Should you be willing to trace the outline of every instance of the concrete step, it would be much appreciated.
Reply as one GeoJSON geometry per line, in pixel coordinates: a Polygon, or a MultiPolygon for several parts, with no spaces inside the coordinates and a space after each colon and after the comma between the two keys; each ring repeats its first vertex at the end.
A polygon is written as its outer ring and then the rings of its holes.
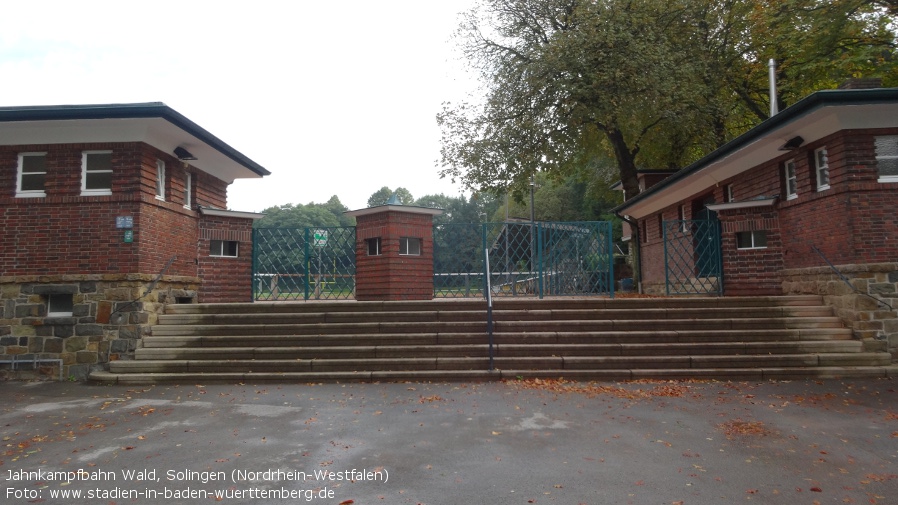
{"type": "Polygon", "coordinates": [[[598,381],[655,380],[748,380],[753,381],[806,379],[893,378],[898,377],[898,365],[883,366],[833,367],[781,367],[709,369],[692,368],[686,369],[619,369],[579,370],[550,369],[542,370],[460,370],[329,372],[225,372],[119,373],[100,371],[91,373],[91,380],[105,384],[140,385],[180,383],[202,384],[217,383],[281,383],[411,381],[453,381],[514,380],[538,377],[598,381]]]}

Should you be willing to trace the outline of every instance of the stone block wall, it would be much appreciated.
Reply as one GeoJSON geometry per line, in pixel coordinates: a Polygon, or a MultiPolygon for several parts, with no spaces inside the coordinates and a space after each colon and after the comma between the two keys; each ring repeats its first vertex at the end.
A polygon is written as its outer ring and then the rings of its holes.
{"type": "Polygon", "coordinates": [[[829,267],[819,267],[784,270],[783,275],[783,294],[813,294],[822,296],[826,304],[833,307],[837,316],[852,330],[855,337],[859,339],[885,342],[894,359],[898,359],[898,263],[878,263],[874,264],[861,264],[835,265],[841,276],[829,267]]]}
{"type": "Polygon", "coordinates": [[[167,303],[196,302],[199,279],[184,277],[164,277],[154,284],[154,276],[131,274],[122,276],[106,275],[81,275],[22,277],[0,277],[0,376],[28,379],[42,378],[84,380],[92,369],[100,368],[110,360],[130,359],[141,338],[148,333],[167,303]],[[71,315],[48,316],[48,296],[56,294],[72,295],[71,315]]]}

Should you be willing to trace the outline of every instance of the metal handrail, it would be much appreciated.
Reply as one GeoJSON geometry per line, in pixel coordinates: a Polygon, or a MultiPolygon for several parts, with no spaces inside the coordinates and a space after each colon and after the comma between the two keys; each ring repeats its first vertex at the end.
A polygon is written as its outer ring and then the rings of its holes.
{"type": "Polygon", "coordinates": [[[811,249],[823,259],[827,264],[840,278],[843,282],[850,287],[854,293],[865,296],[875,301],[879,304],[884,305],[894,312],[895,308],[892,305],[867,293],[861,291],[851,284],[848,278],[835,266],[833,264],[815,245],[811,244],[811,249]]]}
{"type": "Polygon", "coordinates": [[[484,248],[485,262],[485,295],[487,302],[487,325],[489,356],[489,371],[493,371],[494,353],[493,330],[492,298],[490,266],[489,259],[489,248],[484,248]]]}

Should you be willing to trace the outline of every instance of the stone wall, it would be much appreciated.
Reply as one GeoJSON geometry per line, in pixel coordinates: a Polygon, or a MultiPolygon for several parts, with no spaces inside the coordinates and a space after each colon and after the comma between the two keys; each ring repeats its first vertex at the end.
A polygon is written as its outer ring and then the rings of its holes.
{"type": "Polygon", "coordinates": [[[783,270],[783,293],[787,295],[792,294],[814,294],[822,296],[826,304],[833,307],[837,316],[853,331],[855,338],[886,342],[894,360],[898,358],[898,263],[878,263],[874,264],[862,264],[836,265],[836,269],[847,279],[847,283],[830,267],[819,267],[783,270]]]}
{"type": "Polygon", "coordinates": [[[0,277],[0,376],[28,379],[38,378],[84,380],[93,368],[101,368],[110,360],[131,359],[139,341],[157,321],[166,303],[196,303],[199,282],[198,278],[165,276],[154,284],[155,276],[132,274],[128,275],[85,275],[0,277]],[[50,295],[72,295],[71,315],[48,316],[48,299],[50,295]]]}

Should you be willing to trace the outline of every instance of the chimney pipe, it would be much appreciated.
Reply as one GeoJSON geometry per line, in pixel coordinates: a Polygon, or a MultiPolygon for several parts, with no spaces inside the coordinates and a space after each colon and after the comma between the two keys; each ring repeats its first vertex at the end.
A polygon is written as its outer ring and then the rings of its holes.
{"type": "Polygon", "coordinates": [[[776,83],[776,61],[771,58],[768,64],[769,70],[770,116],[772,117],[778,113],[778,105],[776,83]]]}

